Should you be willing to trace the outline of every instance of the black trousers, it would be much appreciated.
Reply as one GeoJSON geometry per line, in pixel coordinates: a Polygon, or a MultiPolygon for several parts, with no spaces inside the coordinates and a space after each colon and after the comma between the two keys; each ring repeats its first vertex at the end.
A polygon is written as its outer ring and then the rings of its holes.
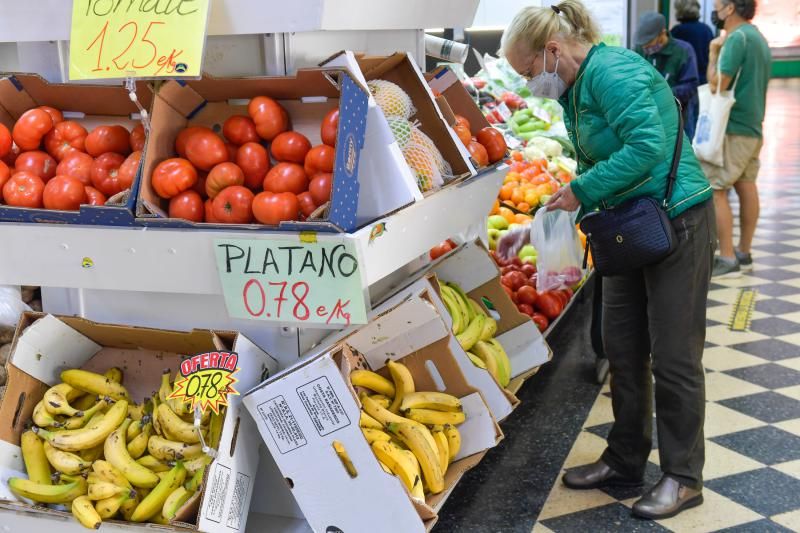
{"type": "Polygon", "coordinates": [[[608,438],[608,446],[603,455],[604,462],[620,473],[634,477],[642,477],[652,445],[653,376],[655,380],[655,407],[661,468],[665,474],[692,488],[701,489],[704,458],[705,381],[702,360],[705,339],[707,295],[716,243],[716,230],[713,204],[710,200],[688,210],[672,220],[679,241],[676,250],[664,260],[626,275],[603,278],[603,333],[605,352],[610,364],[612,403],[615,420],[608,438]]]}

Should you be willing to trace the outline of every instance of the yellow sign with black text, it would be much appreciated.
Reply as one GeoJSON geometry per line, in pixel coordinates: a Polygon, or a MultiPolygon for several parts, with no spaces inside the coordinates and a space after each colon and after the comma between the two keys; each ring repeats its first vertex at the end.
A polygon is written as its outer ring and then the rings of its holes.
{"type": "Polygon", "coordinates": [[[199,77],[201,72],[210,0],[73,0],[70,42],[69,79],[76,80],[127,78],[199,77]]]}
{"type": "Polygon", "coordinates": [[[228,406],[228,396],[240,394],[233,386],[239,381],[233,376],[239,370],[238,363],[238,355],[234,352],[219,351],[195,355],[182,361],[180,368],[180,377],[175,379],[174,390],[168,399],[176,399],[191,406],[192,411],[199,407],[202,412],[212,410],[215,414],[219,413],[221,406],[228,406]]]}

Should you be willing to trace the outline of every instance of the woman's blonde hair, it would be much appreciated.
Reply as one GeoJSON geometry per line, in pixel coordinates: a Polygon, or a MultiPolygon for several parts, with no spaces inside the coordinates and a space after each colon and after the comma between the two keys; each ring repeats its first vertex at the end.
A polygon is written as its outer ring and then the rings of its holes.
{"type": "Polygon", "coordinates": [[[501,52],[506,54],[509,50],[519,47],[525,52],[531,54],[537,53],[544,48],[545,44],[555,36],[590,44],[594,44],[600,40],[600,33],[597,25],[589,11],[580,0],[564,0],[550,7],[538,7],[530,6],[522,9],[514,18],[503,34],[501,41],[501,52]]]}

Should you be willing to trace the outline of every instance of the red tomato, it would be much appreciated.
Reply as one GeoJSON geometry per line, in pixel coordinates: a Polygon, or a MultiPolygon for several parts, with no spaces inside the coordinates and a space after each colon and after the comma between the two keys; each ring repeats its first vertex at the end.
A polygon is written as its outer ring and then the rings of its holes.
{"type": "Polygon", "coordinates": [[[58,164],[56,168],[55,174],[69,176],[79,179],[84,185],[91,185],[91,170],[94,160],[92,157],[84,152],[79,152],[75,151],[65,156],[58,164]]]}
{"type": "Polygon", "coordinates": [[[455,115],[456,125],[459,125],[464,127],[469,131],[471,131],[471,125],[468,119],[460,115],[455,115]]]}
{"type": "Polygon", "coordinates": [[[125,156],[131,153],[130,136],[130,132],[124,127],[117,124],[112,126],[100,126],[96,128],[89,133],[85,140],[85,151],[94,157],[98,157],[105,153],[112,152],[125,156]]]}
{"type": "Polygon", "coordinates": [[[209,199],[206,199],[204,205],[204,216],[205,222],[210,223],[216,223],[217,221],[213,214],[213,200],[209,199]]]}
{"type": "Polygon", "coordinates": [[[2,194],[2,190],[6,182],[10,179],[11,173],[9,168],[4,162],[0,161],[0,203],[3,199],[2,194]]]}
{"type": "Polygon", "coordinates": [[[177,154],[182,158],[186,158],[186,143],[190,137],[199,132],[207,132],[214,133],[211,129],[204,126],[190,126],[180,131],[177,136],[175,142],[175,149],[177,154]]]}
{"type": "Polygon", "coordinates": [[[48,106],[40,106],[37,108],[49,114],[54,124],[55,125],[63,121],[63,114],[58,109],[48,106]]]}
{"type": "Polygon", "coordinates": [[[322,120],[320,131],[321,140],[325,144],[329,146],[335,147],[338,130],[339,116],[339,108],[334,108],[329,111],[322,120]]]}
{"type": "Polygon", "coordinates": [[[297,195],[300,211],[304,217],[308,218],[317,208],[312,197],[310,192],[307,191],[297,195]]]}
{"type": "Polygon", "coordinates": [[[18,156],[15,162],[15,167],[16,171],[28,171],[40,177],[46,182],[56,174],[57,163],[50,155],[42,151],[36,151],[24,152],[18,156]]]}
{"type": "Polygon", "coordinates": [[[276,225],[283,221],[288,221],[297,220],[300,207],[298,199],[296,195],[289,192],[278,193],[262,192],[256,196],[253,202],[253,212],[257,220],[264,224],[276,225]]]}
{"type": "Polygon", "coordinates": [[[516,295],[508,286],[503,284],[502,286],[504,290],[512,301],[512,302],[516,303],[516,295]]]}
{"type": "Polygon", "coordinates": [[[200,195],[195,191],[190,189],[183,192],[171,198],[169,204],[169,218],[179,218],[189,220],[195,222],[202,222],[204,219],[204,202],[200,195]]]}
{"type": "Polygon", "coordinates": [[[43,190],[43,204],[46,209],[77,211],[80,205],[87,203],[87,196],[84,184],[77,179],[67,176],[56,176],[48,181],[43,190]]]}
{"type": "Polygon", "coordinates": [[[13,175],[5,184],[3,188],[3,198],[6,204],[10,206],[33,208],[42,208],[42,203],[43,191],[45,186],[44,181],[36,175],[26,171],[21,171],[13,175]]]}
{"type": "Polygon", "coordinates": [[[68,154],[74,152],[85,152],[84,142],[88,134],[86,129],[77,122],[69,120],[60,122],[50,131],[44,136],[44,146],[48,153],[53,156],[56,160],[61,161],[68,154]]]}
{"type": "Polygon", "coordinates": [[[205,186],[208,175],[209,174],[203,171],[198,171],[197,174],[198,178],[196,183],[192,186],[191,190],[193,190],[196,192],[205,200],[207,197],[205,186]]]}
{"type": "Polygon", "coordinates": [[[334,165],[335,152],[334,148],[324,144],[313,147],[307,154],[305,159],[304,168],[307,175],[312,176],[318,173],[323,172],[332,173],[334,165]]]}
{"type": "Polygon", "coordinates": [[[120,167],[118,175],[118,186],[121,187],[120,191],[131,188],[139,170],[142,153],[141,151],[135,151],[128,156],[120,167]]]}
{"type": "Polygon", "coordinates": [[[161,162],[157,165],[152,174],[151,180],[151,184],[156,193],[161,197],[168,199],[180,193],[193,187],[197,180],[197,172],[190,162],[181,158],[172,158],[161,162]]]}
{"type": "Polygon", "coordinates": [[[129,142],[131,147],[133,151],[143,151],[146,141],[146,136],[143,124],[137,124],[133,129],[130,134],[129,138],[129,142]]]}
{"type": "Polygon", "coordinates": [[[226,142],[225,145],[227,153],[228,161],[235,162],[236,157],[238,150],[238,146],[230,142],[226,142]]]}
{"type": "Polygon", "coordinates": [[[538,311],[551,320],[557,318],[563,310],[563,305],[561,300],[555,293],[548,291],[539,294],[535,305],[538,311]]]}
{"type": "Polygon", "coordinates": [[[89,205],[98,206],[104,205],[107,200],[106,196],[102,193],[93,187],[86,185],[85,190],[87,198],[87,202],[89,205]]]}
{"type": "Polygon", "coordinates": [[[289,130],[289,116],[285,109],[276,101],[268,97],[263,96],[259,96],[252,99],[248,106],[248,113],[255,123],[257,132],[260,137],[268,141],[272,141],[278,134],[289,130]]]}
{"type": "Polygon", "coordinates": [[[479,167],[483,167],[489,165],[489,159],[487,151],[482,144],[475,141],[470,141],[467,148],[471,156],[475,161],[479,167]]]}
{"type": "Polygon", "coordinates": [[[216,222],[244,224],[252,222],[253,215],[252,208],[254,197],[253,192],[243,186],[235,185],[224,189],[213,199],[212,208],[213,216],[216,222]]]}
{"type": "Polygon", "coordinates": [[[112,196],[120,192],[125,189],[120,179],[120,168],[126,159],[123,155],[113,152],[108,152],[97,157],[93,163],[91,171],[91,178],[93,186],[107,196],[112,196]]]}
{"type": "Polygon", "coordinates": [[[524,285],[517,290],[517,298],[520,303],[527,304],[532,306],[535,305],[538,295],[536,290],[532,287],[528,285],[524,285]]]}
{"type": "Polygon", "coordinates": [[[291,131],[281,133],[275,137],[270,146],[272,156],[278,161],[302,164],[305,160],[306,155],[311,148],[311,143],[306,137],[299,133],[291,131]]]}
{"type": "Polygon", "coordinates": [[[243,115],[234,115],[225,120],[222,130],[223,135],[227,141],[235,145],[240,146],[250,142],[259,142],[260,139],[256,130],[256,125],[250,117],[243,115]]]}
{"type": "Polygon", "coordinates": [[[234,186],[243,185],[245,180],[243,172],[235,163],[227,162],[219,164],[212,168],[207,177],[206,184],[206,193],[209,198],[214,198],[224,189],[230,186],[234,186]]]}
{"type": "Polygon", "coordinates": [[[248,142],[239,147],[235,159],[236,164],[242,169],[245,179],[245,186],[255,191],[262,188],[264,179],[270,168],[270,161],[269,156],[265,148],[257,142],[248,142]]]}
{"type": "Polygon", "coordinates": [[[487,152],[490,162],[494,163],[501,160],[506,156],[507,146],[505,139],[500,131],[493,127],[489,126],[481,129],[477,135],[477,141],[484,146],[487,152]]]}
{"type": "Polygon", "coordinates": [[[549,325],[549,321],[547,317],[540,313],[534,312],[532,316],[532,320],[540,331],[543,332],[546,330],[549,325]]]}
{"type": "Polygon", "coordinates": [[[517,306],[518,310],[522,313],[531,317],[533,316],[534,312],[534,310],[532,306],[528,304],[522,303],[518,303],[517,306]]]}
{"type": "Polygon", "coordinates": [[[306,173],[300,165],[293,163],[283,163],[279,163],[268,172],[263,182],[263,187],[264,191],[275,193],[292,192],[290,193],[299,194],[309,189],[309,182],[306,173]]]}
{"type": "Polygon", "coordinates": [[[462,125],[456,124],[453,129],[461,141],[465,146],[468,146],[472,139],[472,136],[470,130],[462,125]]]}
{"type": "Polygon", "coordinates": [[[5,157],[11,150],[12,146],[12,142],[11,134],[7,127],[0,122],[0,158],[5,157]]]}
{"type": "Polygon", "coordinates": [[[41,143],[42,139],[54,126],[52,118],[46,111],[39,109],[31,109],[22,114],[13,127],[12,132],[13,141],[24,151],[33,150],[37,150],[41,143]]]}
{"type": "Polygon", "coordinates": [[[429,253],[431,260],[435,260],[453,250],[453,246],[447,241],[446,241],[436,246],[431,249],[429,253]]]}
{"type": "Polygon", "coordinates": [[[218,164],[224,162],[228,161],[228,152],[223,140],[210,130],[202,130],[194,132],[186,141],[186,157],[196,168],[208,171],[218,164]]]}
{"type": "Polygon", "coordinates": [[[333,174],[329,173],[317,173],[312,179],[309,185],[309,190],[315,203],[320,206],[331,200],[333,174]]]}
{"type": "Polygon", "coordinates": [[[14,167],[15,162],[21,151],[17,144],[12,142],[11,148],[4,157],[3,155],[0,159],[10,167],[14,167]]]}

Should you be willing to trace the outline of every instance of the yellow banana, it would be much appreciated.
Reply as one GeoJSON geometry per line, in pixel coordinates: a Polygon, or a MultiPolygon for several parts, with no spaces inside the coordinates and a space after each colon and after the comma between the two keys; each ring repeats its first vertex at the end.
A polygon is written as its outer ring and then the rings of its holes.
{"type": "Polygon", "coordinates": [[[482,369],[487,369],[487,365],[483,361],[483,360],[476,355],[470,351],[466,352],[466,353],[471,362],[476,366],[482,369]]]}
{"type": "Polygon", "coordinates": [[[157,416],[163,432],[163,435],[171,440],[180,441],[191,444],[199,442],[200,438],[199,433],[199,428],[195,428],[193,424],[182,420],[167,404],[163,403],[158,406],[157,416]]]}
{"type": "MultiPolygon", "coordinates": [[[[166,401],[177,415],[184,416],[192,414],[192,410],[190,404],[185,402],[180,399],[174,398],[166,401]]],[[[205,424],[208,422],[208,417],[212,411],[209,410],[203,413],[203,419],[202,423],[205,424]]],[[[176,373],[175,380],[179,379],[181,377],[180,373],[176,373]]],[[[172,386],[170,389],[170,394],[175,390],[172,386]]]]}
{"type": "Polygon", "coordinates": [[[371,417],[380,424],[380,428],[387,425],[391,422],[400,422],[404,421],[404,418],[382,407],[373,399],[363,392],[360,398],[364,411],[371,417]]]}
{"type": "Polygon", "coordinates": [[[162,508],[162,516],[168,520],[172,519],[177,513],[180,508],[193,496],[193,492],[188,490],[184,487],[180,486],[173,491],[166,499],[162,508]]]}
{"type": "Polygon", "coordinates": [[[117,383],[122,383],[124,375],[123,370],[118,367],[111,367],[102,375],[117,383]]]}
{"type": "Polygon", "coordinates": [[[80,369],[70,369],[62,372],[61,377],[62,381],[84,392],[101,396],[108,396],[116,400],[127,400],[130,398],[126,389],[119,383],[104,375],[80,369]]]}
{"type": "Polygon", "coordinates": [[[97,460],[102,456],[103,452],[103,445],[102,443],[97,446],[76,452],[85,462],[92,463],[97,460]]]}
{"type": "Polygon", "coordinates": [[[21,435],[20,444],[26,471],[30,480],[45,485],[51,484],[51,471],[49,462],[45,453],[43,443],[33,431],[27,430],[21,435]]]}
{"type": "Polygon", "coordinates": [[[161,422],[158,417],[158,409],[160,404],[157,393],[151,397],[152,413],[151,412],[153,426],[155,430],[158,435],[164,435],[162,427],[161,422]]]}
{"type": "Polygon", "coordinates": [[[80,415],[81,411],[75,408],[70,405],[70,396],[74,399],[78,397],[82,392],[65,383],[61,383],[48,389],[45,393],[43,399],[46,408],[52,415],[64,415],[69,417],[73,416],[80,415]]]}
{"type": "Polygon", "coordinates": [[[381,430],[368,428],[362,428],[362,431],[368,443],[371,444],[377,441],[390,441],[391,437],[390,435],[381,430]]]}
{"type": "Polygon", "coordinates": [[[511,375],[511,365],[510,360],[505,350],[502,345],[498,340],[493,338],[487,342],[495,349],[495,356],[498,362],[498,368],[503,367],[501,386],[506,387],[510,381],[511,375]]]}
{"type": "Polygon", "coordinates": [[[461,436],[459,430],[455,426],[449,425],[444,426],[444,432],[447,437],[449,446],[449,459],[451,463],[459,451],[461,446],[461,436]]]}
{"type": "Polygon", "coordinates": [[[153,430],[152,427],[152,423],[148,422],[145,426],[143,431],[127,443],[127,450],[129,454],[133,459],[137,459],[142,456],[145,451],[148,447],[148,443],[152,435],[153,430]]]}
{"type": "Polygon", "coordinates": [[[138,463],[132,458],[128,452],[126,444],[125,437],[130,419],[126,419],[121,426],[111,433],[105,441],[104,450],[105,459],[119,471],[132,485],[137,487],[152,488],[158,484],[158,479],[157,475],[146,467],[138,463]]]}
{"type": "MultiPolygon", "coordinates": [[[[141,497],[139,494],[139,492],[133,491],[133,494],[122,502],[118,509],[122,516],[124,520],[129,521],[131,516],[135,509],[141,501],[141,497]]],[[[98,502],[98,508],[101,502],[98,502]]]]}
{"type": "Polygon", "coordinates": [[[71,512],[76,519],[85,527],[91,529],[99,529],[103,520],[95,509],[91,501],[85,496],[79,496],[72,501],[71,512]]]}
{"type": "Polygon", "coordinates": [[[406,411],[410,409],[431,409],[441,411],[462,411],[462,406],[460,400],[456,397],[450,394],[432,391],[425,391],[423,392],[414,392],[405,395],[400,407],[400,411],[406,411]]]}
{"type": "Polygon", "coordinates": [[[44,442],[43,446],[46,457],[55,470],[70,475],[76,475],[91,467],[91,463],[86,461],[76,454],[56,449],[48,442],[44,442]]]}
{"type": "Polygon", "coordinates": [[[147,521],[150,523],[157,524],[167,526],[169,525],[169,520],[166,519],[161,513],[162,512],[158,512],[157,514],[152,517],[147,521]]]}
{"type": "Polygon", "coordinates": [[[398,414],[404,395],[415,391],[414,380],[409,370],[404,364],[389,360],[386,364],[393,379],[395,386],[395,395],[392,404],[388,410],[393,413],[398,414]]]}
{"type": "Polygon", "coordinates": [[[132,421],[128,426],[126,437],[126,441],[129,442],[141,433],[144,427],[147,423],[147,421],[142,419],[138,420],[131,419],[132,421]]]}
{"type": "Polygon", "coordinates": [[[446,308],[452,319],[452,330],[453,334],[457,335],[463,331],[466,326],[464,316],[461,308],[457,302],[455,301],[451,291],[447,286],[441,284],[441,296],[446,308]]]}
{"type": "Polygon", "coordinates": [[[350,377],[351,383],[356,386],[362,387],[391,398],[395,397],[395,386],[391,381],[381,375],[369,370],[358,369],[351,372],[350,377]]]}
{"type": "Polygon", "coordinates": [[[97,460],[92,465],[93,471],[101,478],[111,483],[124,487],[131,488],[131,486],[127,478],[115,467],[109,462],[105,460],[97,460]]]}
{"type": "Polygon", "coordinates": [[[439,411],[428,409],[410,409],[404,413],[407,418],[425,425],[459,425],[465,421],[465,415],[462,411],[456,412],[439,411]]]}
{"type": "Polygon", "coordinates": [[[479,314],[483,314],[487,316],[486,313],[481,306],[477,301],[470,297],[467,297],[468,304],[469,304],[475,315],[479,314]]]}
{"type": "Polygon", "coordinates": [[[157,393],[160,403],[166,403],[169,396],[173,391],[170,378],[171,374],[168,370],[162,373],[160,386],[157,393]]]}
{"type": "Polygon", "coordinates": [[[481,333],[479,337],[480,340],[485,341],[491,340],[497,332],[497,323],[495,319],[491,317],[486,316],[483,328],[481,333]]]}
{"type": "Polygon", "coordinates": [[[221,438],[225,415],[225,411],[221,410],[220,412],[212,415],[209,421],[209,425],[208,436],[206,440],[207,444],[212,448],[217,449],[221,438]]]}
{"type": "Polygon", "coordinates": [[[188,475],[192,476],[196,475],[198,471],[205,470],[206,467],[213,459],[209,456],[205,454],[185,462],[184,463],[188,475]]]}
{"type": "Polygon", "coordinates": [[[377,394],[371,396],[376,402],[384,408],[387,409],[391,406],[393,400],[383,395],[377,394]]]}
{"type": "MultiPolygon", "coordinates": [[[[197,491],[200,487],[202,483],[206,468],[204,464],[201,468],[197,469],[185,483],[184,486],[186,490],[192,493],[197,491]]],[[[187,467],[187,474],[191,473],[187,467]]]]}
{"type": "Polygon", "coordinates": [[[170,470],[171,467],[166,463],[159,460],[152,456],[148,455],[145,455],[136,460],[137,463],[141,465],[155,473],[166,471],[170,470]]]}
{"type": "Polygon", "coordinates": [[[84,428],[73,430],[68,430],[53,432],[38,428],[34,429],[40,436],[51,443],[54,447],[66,451],[77,451],[88,448],[94,447],[103,442],[109,434],[113,432],[123,421],[127,413],[127,401],[120,400],[98,421],[96,415],[84,428]]]}
{"type": "Polygon", "coordinates": [[[99,515],[103,519],[109,519],[114,517],[120,510],[123,504],[132,500],[136,502],[134,498],[135,491],[127,490],[119,494],[100,500],[95,503],[95,508],[99,515]]]}
{"type": "Polygon", "coordinates": [[[141,421],[145,413],[145,404],[131,403],[128,408],[128,417],[135,421],[141,421]]]}
{"type": "Polygon", "coordinates": [[[476,315],[475,312],[469,304],[467,295],[463,291],[460,286],[454,283],[447,282],[446,284],[451,291],[455,299],[462,309],[465,316],[465,324],[469,324],[473,320],[476,315]]]}
{"type": "Polygon", "coordinates": [[[361,410],[359,424],[361,428],[382,429],[383,425],[371,416],[365,412],[361,410]]]}
{"type": "Polygon", "coordinates": [[[63,428],[68,430],[75,429],[79,429],[85,426],[91,420],[94,415],[102,412],[110,403],[110,399],[101,399],[93,404],[93,405],[86,410],[81,412],[78,414],[63,421],[63,428]]]}
{"type": "Polygon", "coordinates": [[[84,412],[96,404],[98,398],[96,395],[86,394],[81,391],[77,391],[81,393],[81,396],[76,399],[71,403],[73,407],[84,412]]]}
{"type": "Polygon", "coordinates": [[[17,496],[41,503],[54,503],[54,504],[71,502],[79,496],[86,494],[87,488],[87,484],[85,480],[79,479],[63,485],[57,485],[37,483],[28,479],[12,477],[8,481],[9,489],[17,496]]]}
{"type": "Polygon", "coordinates": [[[163,461],[171,461],[192,459],[199,456],[203,453],[201,443],[191,445],[177,441],[172,441],[156,435],[152,435],[147,444],[147,449],[151,456],[163,461]]]}
{"type": "Polygon", "coordinates": [[[150,519],[160,513],[167,498],[174,490],[183,484],[187,473],[185,468],[182,462],[178,462],[147,496],[141,501],[134,511],[131,517],[131,522],[142,522],[150,519]]]}
{"type": "Polygon", "coordinates": [[[101,481],[88,484],[88,498],[91,500],[102,500],[123,494],[128,494],[131,489],[127,487],[122,487],[106,481],[101,481]]]}
{"type": "Polygon", "coordinates": [[[376,441],[371,446],[373,452],[379,461],[387,466],[393,474],[398,477],[410,492],[419,479],[417,473],[402,451],[392,443],[383,441],[376,441]]]}
{"type": "Polygon", "coordinates": [[[35,424],[40,427],[61,427],[63,424],[52,415],[46,408],[44,399],[36,404],[32,414],[32,418],[35,424]]]}
{"type": "Polygon", "coordinates": [[[472,353],[481,360],[490,374],[500,383],[500,376],[497,359],[494,355],[491,345],[482,341],[478,341],[472,349],[472,353]]]}
{"type": "Polygon", "coordinates": [[[356,478],[358,474],[357,470],[354,465],[350,457],[343,444],[339,440],[334,440],[332,444],[335,451],[341,462],[348,474],[352,478],[356,478]]]}
{"type": "Polygon", "coordinates": [[[464,331],[456,336],[459,343],[465,351],[468,351],[479,341],[487,316],[480,314],[475,316],[464,331]]]}
{"type": "Polygon", "coordinates": [[[427,428],[419,424],[406,422],[402,423],[391,423],[388,427],[389,431],[397,436],[416,457],[418,461],[425,481],[430,491],[435,494],[444,491],[444,477],[436,445],[431,446],[430,442],[433,438],[427,428]]]}
{"type": "Polygon", "coordinates": [[[438,430],[433,430],[432,434],[436,443],[439,454],[440,464],[443,474],[446,473],[449,463],[449,442],[442,428],[438,430]]]}

